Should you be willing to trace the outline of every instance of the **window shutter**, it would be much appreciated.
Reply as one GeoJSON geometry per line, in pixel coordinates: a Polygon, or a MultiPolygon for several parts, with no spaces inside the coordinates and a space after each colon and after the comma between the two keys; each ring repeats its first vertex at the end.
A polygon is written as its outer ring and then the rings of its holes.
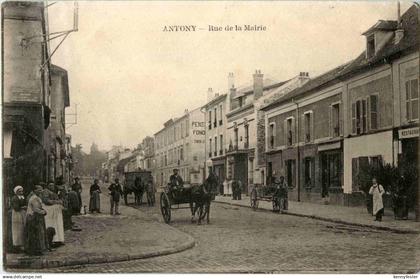
{"type": "Polygon", "coordinates": [[[367,113],[366,109],[367,111],[366,101],[364,98],[362,101],[362,125],[361,130],[362,128],[362,133],[365,133],[367,130],[367,123],[366,119],[367,117],[367,113]]]}
{"type": "Polygon", "coordinates": [[[284,141],[284,145],[288,146],[286,145],[288,145],[287,136],[288,131],[287,126],[287,119],[284,120],[283,129],[284,141]]]}
{"type": "Polygon", "coordinates": [[[332,121],[333,123],[332,117],[333,113],[332,115],[332,105],[329,105],[329,137],[333,137],[333,125],[332,121]]]}
{"type": "Polygon", "coordinates": [[[292,133],[292,143],[293,145],[296,141],[296,132],[295,128],[296,128],[295,122],[295,118],[292,118],[291,124],[292,123],[291,129],[292,133]]]}
{"type": "Polygon", "coordinates": [[[356,104],[354,103],[352,103],[351,116],[352,122],[351,120],[352,126],[352,134],[355,134],[356,132],[356,104]]]}
{"type": "Polygon", "coordinates": [[[314,114],[312,113],[310,113],[310,132],[311,136],[310,137],[310,141],[313,141],[315,139],[314,130],[314,114]]]}

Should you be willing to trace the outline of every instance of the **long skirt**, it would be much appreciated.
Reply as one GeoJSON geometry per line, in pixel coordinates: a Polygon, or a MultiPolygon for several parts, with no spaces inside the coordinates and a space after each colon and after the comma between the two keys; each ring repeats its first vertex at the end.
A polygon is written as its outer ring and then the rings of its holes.
{"type": "Polygon", "coordinates": [[[37,213],[33,213],[33,215],[27,215],[26,219],[25,244],[25,252],[28,254],[38,254],[43,252],[47,250],[46,230],[44,216],[37,213]]]}
{"type": "Polygon", "coordinates": [[[23,246],[25,237],[24,231],[25,227],[25,220],[26,212],[27,211],[23,210],[18,211],[12,210],[12,238],[13,246],[23,246]]]}
{"type": "Polygon", "coordinates": [[[42,207],[47,211],[47,215],[45,217],[45,223],[47,228],[51,227],[55,229],[55,234],[53,240],[53,242],[64,242],[64,231],[63,216],[62,211],[63,207],[60,205],[53,205],[49,206],[45,205],[42,207]]]}
{"type": "Polygon", "coordinates": [[[97,191],[93,191],[91,197],[90,196],[89,211],[91,212],[96,211],[100,211],[100,195],[97,191]]]}

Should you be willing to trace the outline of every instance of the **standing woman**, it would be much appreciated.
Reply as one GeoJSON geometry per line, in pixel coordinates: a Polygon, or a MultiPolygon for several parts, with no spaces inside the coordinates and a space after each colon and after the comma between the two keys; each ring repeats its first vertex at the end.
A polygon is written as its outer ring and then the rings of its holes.
{"type": "Polygon", "coordinates": [[[91,184],[90,191],[90,195],[89,212],[92,213],[95,211],[98,213],[100,213],[100,195],[101,191],[99,186],[98,183],[99,182],[98,179],[94,179],[94,182],[92,186],[91,184]]]}
{"type": "Polygon", "coordinates": [[[12,223],[11,225],[13,250],[17,251],[21,251],[24,246],[24,240],[25,236],[24,233],[27,203],[27,202],[23,194],[23,186],[16,186],[13,190],[15,194],[11,200],[11,219],[12,223]]]}
{"type": "Polygon", "coordinates": [[[376,178],[372,178],[372,185],[369,191],[369,194],[373,196],[373,215],[375,215],[375,220],[373,221],[382,221],[382,217],[384,212],[383,201],[382,195],[385,193],[384,189],[382,185],[378,184],[376,178]]]}
{"type": "Polygon", "coordinates": [[[45,220],[44,217],[46,215],[46,211],[42,207],[42,202],[40,197],[42,193],[43,189],[40,185],[36,185],[34,190],[34,194],[30,198],[28,202],[28,206],[26,220],[27,227],[26,228],[26,233],[25,252],[30,255],[41,255],[45,252],[47,248],[45,220]]]}

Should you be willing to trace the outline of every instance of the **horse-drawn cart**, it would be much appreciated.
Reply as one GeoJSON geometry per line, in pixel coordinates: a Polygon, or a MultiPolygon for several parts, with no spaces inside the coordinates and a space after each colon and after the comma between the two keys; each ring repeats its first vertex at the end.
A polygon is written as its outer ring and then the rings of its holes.
{"type": "Polygon", "coordinates": [[[250,197],[250,204],[252,209],[254,210],[258,209],[259,201],[265,201],[270,202],[272,203],[273,211],[275,212],[279,212],[280,210],[280,203],[276,190],[276,188],[272,186],[263,186],[265,185],[260,186],[254,185],[253,189],[251,190],[250,197]]]}
{"type": "Polygon", "coordinates": [[[133,193],[135,197],[135,204],[139,206],[142,202],[142,198],[143,194],[147,191],[147,183],[153,183],[153,179],[151,171],[139,170],[138,171],[124,172],[124,180],[123,191],[125,204],[128,204],[127,196],[133,193]],[[136,181],[137,178],[137,183],[136,181]]]}
{"type": "Polygon", "coordinates": [[[171,188],[168,184],[164,189],[160,196],[160,206],[162,215],[165,223],[170,223],[171,217],[171,211],[177,209],[192,209],[192,186],[187,184],[182,187],[176,188],[171,188]],[[188,204],[188,206],[185,205],[188,204]]]}

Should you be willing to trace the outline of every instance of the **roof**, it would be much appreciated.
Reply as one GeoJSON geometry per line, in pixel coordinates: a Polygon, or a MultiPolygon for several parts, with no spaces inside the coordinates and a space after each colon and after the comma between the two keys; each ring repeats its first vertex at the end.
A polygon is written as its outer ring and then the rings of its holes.
{"type": "Polygon", "coordinates": [[[337,78],[342,71],[350,64],[346,63],[335,68],[310,80],[300,87],[297,88],[284,95],[275,101],[263,107],[262,106],[262,110],[268,110],[280,104],[288,101],[293,98],[298,97],[315,89],[332,81],[337,78]]]}
{"type": "MultiPolygon", "coordinates": [[[[251,94],[254,92],[254,86],[252,83],[251,85],[247,84],[249,85],[244,85],[237,88],[236,89],[236,94],[235,99],[240,97],[243,96],[251,94]]],[[[283,82],[276,81],[272,79],[268,78],[264,79],[263,80],[263,91],[270,90],[268,89],[276,88],[282,85],[288,81],[281,81],[283,82]]]]}
{"type": "MultiPolygon", "coordinates": [[[[303,96],[318,88],[339,82],[339,81],[352,75],[360,73],[362,71],[371,69],[374,66],[386,63],[391,59],[398,57],[403,54],[410,53],[418,50],[419,46],[418,37],[418,9],[414,4],[401,16],[401,27],[404,31],[404,37],[397,43],[395,43],[395,35],[385,44],[383,48],[376,53],[373,57],[367,58],[364,51],[355,59],[347,63],[337,67],[321,75],[310,80],[301,87],[294,90],[268,105],[262,108],[262,110],[268,110],[282,103],[284,103],[294,98],[303,96]]],[[[378,28],[382,28],[382,30],[393,27],[391,21],[378,21],[382,23],[375,27],[378,28]]]]}
{"type": "Polygon", "coordinates": [[[367,35],[377,30],[389,31],[393,31],[397,29],[397,21],[389,20],[379,20],[376,24],[371,27],[366,31],[363,33],[361,34],[363,35],[367,35]]]}
{"type": "Polygon", "coordinates": [[[227,97],[227,94],[224,94],[220,95],[216,97],[215,97],[204,105],[204,106],[200,107],[203,109],[208,107],[223,100],[227,97]]]}
{"type": "Polygon", "coordinates": [[[364,51],[361,53],[342,74],[344,76],[360,72],[361,70],[368,69],[375,65],[383,64],[392,59],[398,57],[403,54],[418,51],[419,45],[418,38],[419,40],[418,27],[418,8],[413,4],[401,17],[401,27],[404,31],[404,37],[397,43],[395,43],[395,35],[373,56],[367,59],[364,51]]]}

